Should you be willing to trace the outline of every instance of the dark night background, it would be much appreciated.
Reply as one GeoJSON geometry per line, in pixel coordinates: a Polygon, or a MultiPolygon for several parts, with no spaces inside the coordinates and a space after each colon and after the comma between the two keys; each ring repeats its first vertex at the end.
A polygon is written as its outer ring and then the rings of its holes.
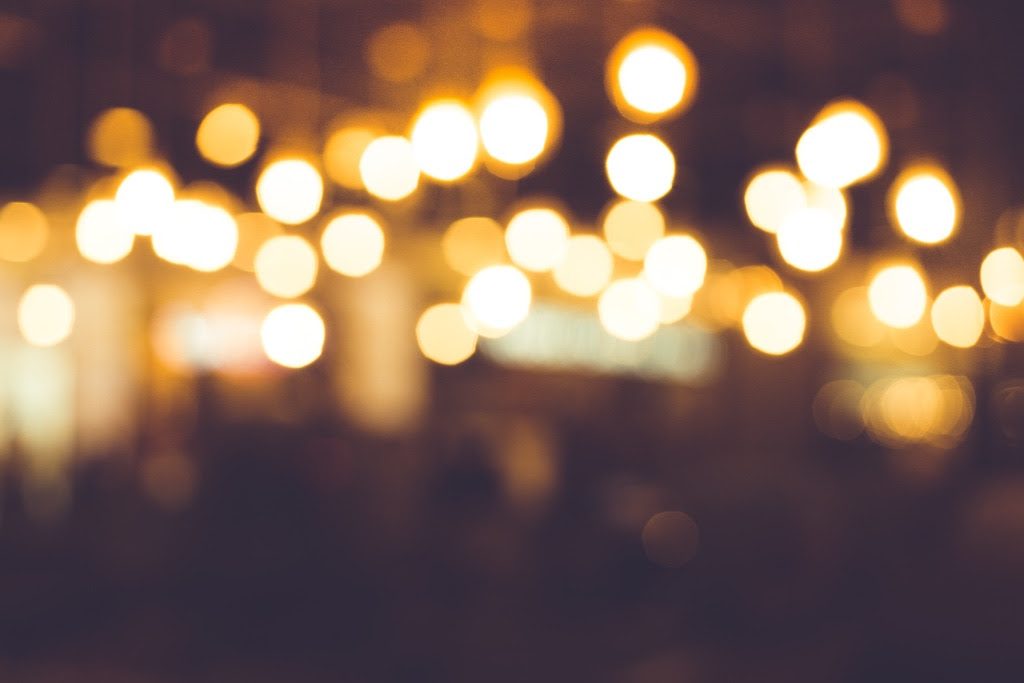
{"type": "MultiPolygon", "coordinates": [[[[997,388],[1024,376],[1020,346],[976,349],[985,359],[972,375],[978,406],[965,442],[948,452],[889,450],[862,436],[846,444],[818,434],[809,407],[819,387],[842,368],[814,333],[805,349],[769,362],[727,335],[728,365],[718,382],[703,388],[502,368],[481,357],[457,368],[432,368],[429,410],[420,429],[399,437],[370,436],[332,411],[326,372],[316,366],[280,380],[271,417],[241,416],[215,377],[197,377],[189,420],[175,441],[195,468],[195,485],[185,503],[160,506],[138,484],[137,465],[160,440],[142,433],[138,451],[75,465],[71,508],[60,521],[43,524],[26,513],[16,467],[5,467],[0,486],[0,682],[353,681],[850,683],[1024,680],[1024,410],[997,403],[997,388]],[[650,514],[683,510],[699,525],[699,551],[682,569],[660,568],[645,555],[639,531],[650,514]],[[530,446],[535,437],[555,448],[553,484],[535,498],[518,498],[497,452],[530,446]]],[[[949,1],[949,23],[936,35],[917,34],[901,23],[890,0],[571,0],[540,4],[528,41],[539,72],[564,107],[565,133],[557,156],[515,190],[556,195],[585,220],[594,220],[609,197],[602,158],[610,137],[629,129],[604,98],[603,64],[612,40],[634,24],[655,22],[687,41],[701,65],[701,89],[692,112],[656,127],[679,153],[680,181],[665,206],[735,254],[766,261],[772,249],[746,225],[739,196],[745,178],[757,165],[786,158],[810,117],[829,99],[852,95],[875,107],[890,128],[893,159],[924,153],[941,158],[961,184],[966,215],[958,247],[924,257],[926,265],[947,268],[980,260],[999,218],[1024,193],[1024,10],[1010,0],[949,1]]],[[[0,0],[0,196],[31,194],[59,164],[89,164],[82,140],[92,116],[108,106],[136,106],[155,121],[163,151],[184,177],[215,179],[248,198],[257,161],[228,172],[206,168],[191,143],[203,98],[226,80],[246,79],[270,89],[288,81],[322,93],[314,128],[352,104],[410,109],[418,92],[374,83],[363,62],[363,39],[388,21],[426,19],[458,35],[457,3],[381,0],[0,0]],[[169,72],[159,56],[166,30],[187,19],[208,29],[209,54],[192,74],[169,72]]],[[[881,182],[853,190],[852,245],[866,251],[885,246],[884,190],[899,168],[893,163],[881,182]]],[[[423,231],[436,230],[444,213],[427,201],[423,231]]]]}

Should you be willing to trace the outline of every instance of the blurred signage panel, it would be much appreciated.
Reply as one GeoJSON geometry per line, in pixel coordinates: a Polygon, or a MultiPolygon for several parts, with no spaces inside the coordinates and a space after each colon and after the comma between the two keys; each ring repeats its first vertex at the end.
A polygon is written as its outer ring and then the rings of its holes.
{"type": "Polygon", "coordinates": [[[723,341],[716,334],[684,322],[662,328],[650,338],[639,342],[627,342],[612,337],[601,326],[597,318],[590,312],[547,304],[537,304],[525,322],[506,336],[498,339],[482,339],[480,347],[484,356],[502,365],[537,370],[580,372],[601,375],[628,376],[655,381],[665,381],[693,385],[704,385],[714,381],[720,371],[724,355],[723,341]]]}

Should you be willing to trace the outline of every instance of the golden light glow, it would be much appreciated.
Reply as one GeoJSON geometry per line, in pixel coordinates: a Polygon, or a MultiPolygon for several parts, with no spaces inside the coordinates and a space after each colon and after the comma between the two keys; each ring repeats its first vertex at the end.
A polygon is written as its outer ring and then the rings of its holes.
{"type": "Polygon", "coordinates": [[[288,158],[272,162],[261,172],[256,185],[256,194],[261,210],[272,218],[286,225],[297,225],[309,221],[319,212],[323,198],[324,188],[323,180],[319,172],[307,161],[297,158],[288,158]]]}
{"type": "Polygon", "coordinates": [[[660,321],[662,325],[670,325],[680,321],[686,318],[692,310],[693,306],[693,297],[669,297],[664,295],[660,295],[661,305],[661,312],[660,321]]]}
{"type": "Polygon", "coordinates": [[[1024,258],[1018,250],[1012,247],[1003,247],[992,251],[984,260],[981,266],[980,273],[981,285],[987,297],[998,304],[1008,307],[1013,307],[1024,301],[1024,258]]]}
{"type": "Polygon", "coordinates": [[[594,296],[603,290],[611,280],[614,268],[614,259],[609,249],[603,240],[593,235],[577,235],[569,238],[567,249],[564,257],[554,270],[554,281],[564,291],[575,296],[586,297],[594,296]]]}
{"type": "Polygon", "coordinates": [[[532,300],[532,288],[528,279],[521,271],[512,266],[499,265],[485,268],[471,278],[464,290],[462,298],[462,306],[469,320],[480,336],[495,338],[506,334],[520,324],[528,316],[532,300]]]}
{"type": "Polygon", "coordinates": [[[102,112],[93,120],[88,134],[87,145],[90,158],[103,165],[117,167],[130,167],[146,162],[152,155],[154,138],[152,125],[147,117],[139,111],[129,108],[112,108],[102,112]]]}
{"type": "Polygon", "coordinates": [[[511,165],[524,165],[533,162],[544,152],[549,136],[549,124],[548,115],[540,101],[526,94],[509,94],[493,98],[485,107],[480,119],[480,132],[484,148],[491,157],[503,163],[511,165]]]}
{"type": "Polygon", "coordinates": [[[174,201],[166,219],[158,223],[152,237],[152,247],[159,257],[173,264],[186,266],[202,272],[211,272],[219,270],[230,264],[234,258],[238,242],[238,229],[233,217],[225,209],[192,199],[174,201]]]}
{"type": "Polygon", "coordinates": [[[318,254],[306,239],[297,235],[282,235],[268,240],[257,252],[255,260],[255,273],[257,281],[262,289],[272,295],[283,298],[295,298],[308,292],[315,284],[318,272],[318,254]]]}
{"type": "Polygon", "coordinates": [[[510,42],[520,38],[531,25],[534,15],[533,0],[475,0],[472,19],[474,25],[482,35],[492,40],[503,42],[510,42]]]}
{"type": "Polygon", "coordinates": [[[829,217],[829,224],[836,230],[840,231],[844,230],[847,224],[849,209],[845,193],[839,189],[820,186],[810,182],[805,182],[804,189],[808,208],[819,210],[829,217]]]}
{"type": "Polygon", "coordinates": [[[630,33],[617,44],[610,55],[606,69],[606,85],[612,101],[624,116],[639,123],[649,123],[679,112],[689,106],[695,96],[697,87],[697,63],[691,51],[676,37],[658,28],[643,28],[630,33]]]}
{"type": "Polygon", "coordinates": [[[665,235],[666,227],[666,219],[661,210],[654,204],[624,200],[617,200],[607,212],[602,223],[604,237],[613,253],[627,260],[642,261],[653,244],[665,235]]]}
{"type": "Polygon", "coordinates": [[[707,255],[701,244],[690,235],[673,235],[660,239],[651,246],[644,260],[644,276],[648,283],[660,294],[671,297],[685,297],[693,295],[703,286],[707,270],[707,255]]]}
{"type": "Polygon", "coordinates": [[[165,220],[175,200],[174,186],[165,174],[155,168],[144,168],[132,171],[120,182],[114,199],[119,221],[126,227],[139,235],[151,235],[161,221],[165,220]]]}
{"type": "Polygon", "coordinates": [[[76,243],[80,254],[87,260],[101,264],[112,264],[124,259],[133,249],[136,234],[120,221],[115,203],[110,200],[94,200],[86,205],[81,212],[76,223],[76,243]]]}
{"type": "Polygon", "coordinates": [[[426,35],[414,24],[406,22],[397,22],[388,25],[374,32],[368,40],[366,50],[366,59],[372,73],[379,78],[396,83],[403,83],[413,80],[422,74],[426,68],[430,57],[430,43],[426,35]]]}
{"type": "Polygon", "coordinates": [[[799,347],[804,338],[807,321],[803,305],[793,296],[785,292],[769,292],[758,296],[751,300],[743,314],[742,323],[744,334],[751,347],[763,353],[774,356],[781,356],[789,353],[799,347]]]}
{"type": "Polygon", "coordinates": [[[754,226],[769,233],[776,233],[787,218],[806,206],[807,200],[804,188],[804,181],[789,169],[778,167],[770,167],[755,173],[748,183],[744,195],[744,204],[749,219],[754,226]]]}
{"type": "Polygon", "coordinates": [[[442,249],[445,260],[452,269],[469,277],[488,266],[500,264],[505,261],[505,248],[504,233],[501,226],[492,219],[484,217],[469,217],[453,222],[442,237],[442,249]]]}
{"type": "Polygon", "coordinates": [[[1012,307],[1006,307],[992,301],[987,301],[988,315],[992,329],[996,336],[1005,341],[1014,342],[1024,342],[1024,302],[1012,307]]]}
{"type": "Polygon", "coordinates": [[[843,291],[834,302],[831,315],[833,327],[839,338],[851,345],[867,348],[878,345],[885,340],[887,329],[873,313],[869,302],[868,287],[855,287],[843,291]]]}
{"type": "Polygon", "coordinates": [[[833,216],[823,209],[805,208],[792,213],[784,220],[776,235],[779,252],[786,263],[802,271],[815,273],[823,271],[836,263],[842,252],[844,240],[841,227],[837,227],[833,216]]]}
{"type": "Polygon", "coordinates": [[[898,265],[884,268],[875,275],[868,288],[868,296],[871,309],[879,321],[892,328],[901,329],[910,328],[920,321],[924,315],[928,304],[928,294],[926,285],[920,273],[915,267],[907,265],[898,265]]]}
{"type": "Polygon", "coordinates": [[[505,234],[505,241],[510,257],[515,264],[527,270],[535,272],[545,272],[553,269],[566,257],[570,230],[567,220],[556,210],[548,208],[533,208],[520,211],[510,219],[505,234]]]}
{"type": "Polygon", "coordinates": [[[617,338],[633,342],[645,339],[654,334],[659,328],[662,311],[661,301],[657,292],[641,278],[618,279],[609,285],[602,294],[598,302],[598,311],[601,324],[608,333],[617,338]]]}
{"type": "Polygon", "coordinates": [[[675,180],[676,166],[675,157],[667,145],[654,135],[646,134],[633,134],[622,138],[614,144],[608,154],[606,162],[606,170],[611,187],[622,197],[641,202],[652,202],[664,197],[672,188],[675,180]]]}
{"type": "Polygon", "coordinates": [[[47,243],[49,235],[49,223],[44,213],[33,204],[25,202],[10,202],[0,210],[0,260],[22,263],[31,261],[41,254],[47,243]]]}
{"type": "Polygon", "coordinates": [[[977,344],[984,330],[986,318],[983,303],[974,288],[969,286],[955,286],[945,290],[936,297],[931,310],[931,321],[936,334],[945,343],[960,348],[970,348],[977,344]]]}
{"type": "Polygon", "coordinates": [[[476,351],[478,336],[468,320],[462,306],[454,303],[442,303],[430,307],[420,316],[416,328],[416,336],[419,347],[425,357],[439,364],[451,366],[457,365],[469,359],[476,351]]]}
{"type": "Polygon", "coordinates": [[[317,360],[322,354],[326,333],[324,322],[319,313],[306,304],[285,304],[272,309],[265,318],[261,327],[261,340],[264,351],[269,360],[284,367],[296,369],[308,366],[317,360]]]}
{"type": "Polygon", "coordinates": [[[559,103],[547,88],[530,72],[519,68],[501,68],[489,73],[475,98],[475,109],[478,113],[481,142],[488,159],[488,168],[499,176],[515,179],[527,174],[555,144],[561,133],[561,109],[559,103]]]}
{"type": "Polygon", "coordinates": [[[938,244],[947,240],[953,235],[959,224],[961,211],[959,193],[952,179],[941,167],[931,165],[908,168],[899,176],[890,191],[889,201],[891,216],[905,235],[915,241],[925,244],[938,244]]]}
{"type": "Polygon", "coordinates": [[[359,164],[361,179],[367,191],[373,196],[389,201],[398,201],[411,195],[419,187],[420,170],[412,144],[406,138],[398,136],[384,136],[376,139],[365,148],[359,164]]]}
{"type": "Polygon", "coordinates": [[[425,176],[444,182],[452,182],[469,174],[476,166],[479,144],[476,123],[472,113],[466,106],[455,100],[442,100],[426,105],[417,116],[413,124],[410,139],[420,169],[425,176]]]}
{"type": "Polygon", "coordinates": [[[378,133],[368,128],[354,126],[341,128],[333,132],[326,141],[323,153],[323,160],[325,172],[330,179],[342,187],[354,190],[365,189],[360,172],[360,161],[367,146],[378,137],[378,133]]]}
{"type": "Polygon", "coordinates": [[[362,277],[377,269],[383,258],[385,247],[385,234],[378,220],[369,214],[363,212],[342,213],[332,219],[325,228],[321,238],[321,247],[325,261],[332,270],[350,277],[362,277]]]}
{"type": "Polygon", "coordinates": [[[203,158],[217,166],[226,167],[235,167],[249,160],[256,152],[259,142],[261,131],[260,121],[252,110],[243,104],[233,103],[225,103],[214,108],[202,119],[196,133],[196,146],[203,158]]]}
{"type": "Polygon", "coordinates": [[[814,120],[798,141],[796,155],[801,172],[814,183],[827,187],[842,188],[870,178],[883,168],[888,158],[888,136],[879,117],[865,105],[851,99],[828,105],[814,120]]]}
{"type": "Polygon", "coordinates": [[[29,288],[22,296],[19,302],[17,316],[19,329],[23,337],[29,344],[39,347],[51,347],[61,343],[70,336],[74,324],[75,314],[74,304],[70,296],[61,287],[51,284],[37,284],[29,288]]]}
{"type": "Polygon", "coordinates": [[[238,230],[238,243],[232,263],[236,267],[247,272],[253,272],[255,267],[254,263],[257,252],[268,240],[284,233],[282,226],[267,215],[259,212],[247,212],[235,217],[238,230]]]}
{"type": "Polygon", "coordinates": [[[927,357],[936,351],[939,346],[939,339],[936,335],[929,320],[924,317],[909,328],[889,328],[888,332],[892,342],[902,352],[919,357],[927,357]]]}
{"type": "Polygon", "coordinates": [[[960,440],[973,420],[974,410],[974,393],[968,379],[948,376],[904,377],[879,380],[867,389],[861,402],[862,419],[870,435],[885,445],[896,447],[922,443],[927,443],[940,447],[950,447],[960,440]]]}
{"type": "Polygon", "coordinates": [[[189,242],[189,248],[184,260],[184,264],[200,272],[214,272],[222,269],[231,264],[234,258],[238,242],[238,227],[232,215],[220,207],[200,204],[201,210],[197,216],[197,220],[190,228],[191,238],[189,242]]]}

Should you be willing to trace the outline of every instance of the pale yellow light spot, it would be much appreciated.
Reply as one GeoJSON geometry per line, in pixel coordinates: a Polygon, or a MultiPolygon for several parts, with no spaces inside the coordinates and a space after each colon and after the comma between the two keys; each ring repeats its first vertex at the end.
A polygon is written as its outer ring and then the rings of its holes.
{"type": "Polygon", "coordinates": [[[651,246],[644,260],[644,276],[648,283],[660,294],[671,297],[684,297],[691,296],[703,286],[707,270],[707,255],[701,244],[690,235],[673,235],[660,239],[651,246]]]}
{"type": "Polygon", "coordinates": [[[275,220],[288,225],[297,225],[308,221],[319,213],[324,193],[323,178],[314,166],[303,159],[289,158],[272,162],[262,172],[257,180],[256,189],[257,200],[262,211],[275,220]]]}
{"type": "Polygon", "coordinates": [[[389,201],[398,201],[411,195],[419,187],[420,171],[412,144],[405,138],[398,136],[384,136],[376,139],[366,147],[360,160],[360,173],[364,186],[371,195],[389,201]]]}
{"type": "Polygon", "coordinates": [[[238,228],[232,216],[222,208],[191,199],[175,201],[166,219],[158,223],[152,237],[152,247],[159,257],[171,263],[186,266],[202,272],[213,272],[228,266],[234,258],[238,242],[238,228]]]}
{"type": "Polygon", "coordinates": [[[611,187],[622,197],[642,202],[653,202],[663,197],[671,190],[675,180],[676,166],[675,157],[666,144],[654,135],[646,134],[633,134],[622,138],[614,144],[608,154],[606,162],[606,170],[611,187]]]}
{"type": "Polygon", "coordinates": [[[692,310],[693,306],[693,296],[679,297],[671,297],[660,294],[661,306],[661,312],[660,321],[662,325],[669,325],[680,321],[686,318],[692,310]]]}
{"type": "Polygon", "coordinates": [[[665,235],[666,227],[665,215],[655,204],[625,200],[617,200],[607,212],[602,223],[604,237],[615,254],[627,260],[642,261],[653,244],[665,235]]]}
{"type": "Polygon", "coordinates": [[[950,345],[961,348],[970,348],[977,344],[984,330],[985,324],[985,313],[983,303],[974,288],[969,286],[955,286],[945,290],[936,297],[931,310],[932,325],[939,339],[950,345]]]}
{"type": "Polygon", "coordinates": [[[261,131],[260,121],[252,110],[243,104],[227,103],[216,107],[206,114],[198,127],[196,135],[196,146],[203,158],[218,166],[225,167],[235,167],[249,160],[256,152],[259,142],[261,131]]]}
{"type": "Polygon", "coordinates": [[[441,100],[427,105],[417,116],[413,124],[410,139],[420,169],[425,176],[444,182],[450,182],[460,179],[472,171],[476,164],[479,145],[476,123],[470,110],[460,102],[452,100],[441,100]]]}
{"type": "Polygon", "coordinates": [[[124,259],[133,249],[136,234],[120,221],[115,203],[110,200],[94,200],[86,205],[81,212],[76,223],[76,243],[80,254],[87,260],[101,264],[112,264],[124,259]]]}
{"type": "Polygon", "coordinates": [[[524,93],[510,93],[493,98],[484,108],[480,120],[480,134],[485,151],[497,161],[514,166],[529,164],[537,159],[545,150],[549,137],[549,117],[542,103],[536,98],[524,93]]]}
{"type": "Polygon", "coordinates": [[[295,298],[308,292],[315,284],[318,271],[318,259],[317,252],[307,240],[297,235],[283,235],[269,239],[257,252],[255,260],[255,273],[257,281],[262,289],[272,295],[283,298],[295,298]]]}
{"type": "Polygon", "coordinates": [[[255,257],[258,251],[269,239],[283,234],[283,229],[281,225],[265,214],[258,212],[247,212],[235,217],[239,236],[237,248],[232,263],[238,268],[247,272],[254,272],[255,257]]]}
{"type": "Polygon", "coordinates": [[[121,167],[130,167],[147,161],[152,154],[154,137],[152,125],[146,116],[137,110],[129,108],[112,108],[101,112],[93,121],[90,127],[87,142],[89,156],[95,161],[106,166],[121,167]]]}
{"type": "Polygon", "coordinates": [[[325,324],[319,313],[306,304],[285,304],[272,309],[265,318],[261,327],[261,340],[264,351],[270,361],[287,368],[297,369],[310,365],[321,356],[326,336],[325,324]]]}
{"type": "Polygon", "coordinates": [[[502,263],[505,259],[505,248],[504,233],[500,225],[492,219],[484,217],[469,217],[453,222],[442,237],[442,249],[446,262],[453,270],[464,275],[471,276],[485,267],[502,263]]]}
{"type": "Polygon", "coordinates": [[[769,233],[776,233],[786,219],[799,210],[805,208],[807,201],[803,180],[794,173],[785,168],[771,167],[757,172],[748,182],[744,195],[744,205],[749,219],[754,226],[769,233]]]}
{"type": "Polygon", "coordinates": [[[902,232],[912,240],[925,244],[938,244],[947,240],[953,235],[960,222],[960,200],[957,188],[947,173],[937,166],[919,166],[908,169],[901,174],[890,191],[890,210],[902,232]]]}
{"type": "Polygon", "coordinates": [[[385,249],[385,237],[383,229],[377,219],[370,215],[362,212],[340,214],[328,223],[321,237],[321,248],[326,262],[331,269],[343,275],[351,277],[362,277],[376,270],[382,260],[385,249]]]}
{"type": "Polygon", "coordinates": [[[842,229],[836,226],[834,217],[824,210],[813,208],[799,209],[787,217],[776,234],[779,251],[784,261],[793,267],[806,272],[816,273],[827,269],[837,262],[842,252],[844,242],[842,229]]]}
{"type": "Polygon", "coordinates": [[[924,316],[928,302],[927,287],[919,271],[914,267],[907,265],[885,267],[876,274],[869,285],[868,294],[871,310],[879,321],[892,328],[903,329],[912,327],[924,316]]]}
{"type": "Polygon", "coordinates": [[[505,234],[505,242],[511,259],[517,265],[532,272],[545,272],[553,269],[564,259],[567,251],[570,229],[567,220],[556,210],[548,208],[535,208],[524,210],[516,214],[510,219],[505,234]]]}
{"type": "Polygon", "coordinates": [[[829,105],[819,114],[798,141],[796,152],[798,163],[803,174],[814,183],[827,187],[842,188],[870,178],[880,171],[888,160],[888,137],[882,122],[874,112],[859,102],[848,100],[829,105]]]}
{"type": "Polygon", "coordinates": [[[1013,307],[1024,301],[1024,258],[1018,250],[1012,247],[1003,247],[992,251],[984,260],[981,266],[980,277],[983,290],[988,298],[1002,306],[1013,307]]]}
{"type": "Polygon", "coordinates": [[[468,360],[476,351],[478,335],[469,322],[462,306],[454,303],[441,303],[428,308],[419,318],[416,328],[416,336],[419,347],[425,357],[439,364],[453,366],[468,360]]]}
{"type": "Polygon", "coordinates": [[[114,198],[119,221],[126,227],[139,235],[151,235],[159,224],[166,219],[175,200],[174,186],[165,174],[153,168],[136,169],[128,174],[119,185],[114,198]]]}
{"type": "Polygon", "coordinates": [[[355,190],[365,189],[360,172],[360,161],[365,150],[379,135],[369,128],[355,127],[347,127],[334,131],[328,138],[323,151],[323,159],[325,172],[332,181],[345,188],[355,190]]]}
{"type": "Polygon", "coordinates": [[[647,282],[639,278],[631,278],[618,280],[610,284],[602,294],[598,302],[599,319],[605,330],[614,337],[628,341],[640,341],[653,335],[659,329],[662,310],[661,301],[658,294],[647,282]]]}
{"type": "Polygon", "coordinates": [[[50,347],[61,343],[70,336],[74,324],[75,308],[71,298],[61,287],[50,284],[37,284],[29,288],[20,299],[17,312],[18,326],[23,337],[29,344],[39,347],[50,347]]]}
{"type": "Polygon", "coordinates": [[[49,224],[45,215],[36,205],[25,202],[10,202],[0,212],[0,260],[23,263],[31,261],[41,254],[47,243],[49,235],[49,224]]]}
{"type": "Polygon", "coordinates": [[[697,63],[691,51],[676,37],[658,28],[643,28],[632,32],[620,41],[612,51],[606,69],[606,85],[612,101],[624,116],[639,123],[649,123],[679,112],[691,103],[696,93],[697,79],[697,63]]]}
{"type": "Polygon", "coordinates": [[[799,347],[804,338],[807,321],[803,306],[793,295],[783,292],[769,292],[758,296],[751,300],[744,311],[742,321],[744,334],[749,344],[755,349],[769,355],[778,356],[787,354],[799,347]]]}
{"type": "Polygon", "coordinates": [[[498,265],[485,268],[471,278],[464,290],[462,298],[462,306],[473,326],[481,336],[495,338],[506,334],[524,321],[529,313],[532,300],[532,288],[528,279],[522,272],[513,266],[498,265]]]}
{"type": "Polygon", "coordinates": [[[909,328],[889,328],[888,333],[894,345],[903,352],[917,357],[927,357],[936,351],[939,345],[939,339],[936,335],[930,322],[925,316],[909,328]]]}
{"type": "Polygon", "coordinates": [[[614,259],[606,244],[600,238],[593,235],[577,235],[570,238],[565,256],[554,270],[554,278],[557,285],[564,291],[575,296],[586,297],[594,296],[603,290],[611,280],[614,268],[614,259]]]}

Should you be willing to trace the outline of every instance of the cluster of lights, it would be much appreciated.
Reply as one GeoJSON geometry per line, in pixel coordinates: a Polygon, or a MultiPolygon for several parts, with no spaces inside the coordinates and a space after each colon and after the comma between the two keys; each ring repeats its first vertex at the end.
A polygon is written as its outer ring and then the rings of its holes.
{"type": "MultiPolygon", "coordinates": [[[[299,300],[315,290],[323,265],[344,277],[362,278],[381,266],[388,241],[383,217],[363,206],[335,211],[320,222],[318,241],[308,233],[330,200],[328,181],[387,204],[409,199],[426,183],[455,184],[482,170],[511,180],[528,174],[552,152],[562,131],[558,101],[533,74],[517,68],[491,71],[471,98],[430,99],[412,115],[407,130],[385,130],[379,121],[353,120],[340,123],[328,134],[320,157],[277,153],[262,162],[253,188],[259,211],[238,211],[238,201],[210,188],[180,187],[172,172],[156,160],[153,126],[132,109],[108,109],[93,124],[87,145],[97,162],[119,169],[116,183],[90,197],[78,216],[74,237],[81,256],[96,264],[114,264],[129,256],[140,239],[148,239],[157,257],[208,274],[232,265],[251,274],[264,292],[283,301],[264,318],[260,334],[266,357],[284,367],[304,367],[321,355],[327,329],[318,311],[299,300]]],[[[770,356],[788,355],[802,344],[808,331],[807,305],[769,268],[737,269],[731,279],[714,272],[701,239],[690,230],[672,229],[658,202],[671,192],[677,181],[676,154],[648,125],[681,115],[694,102],[699,78],[695,57],[679,39],[656,28],[641,28],[624,37],[611,52],[605,74],[610,101],[634,129],[611,143],[604,163],[609,185],[616,196],[599,219],[599,231],[577,231],[564,208],[543,200],[520,206],[504,224],[479,215],[453,221],[440,242],[449,268],[466,278],[460,300],[431,305],[420,317],[414,333],[424,356],[445,366],[462,363],[474,355],[479,339],[507,335],[527,318],[542,276],[572,298],[592,299],[598,320],[612,336],[639,342],[699,310],[706,322],[737,326],[751,347],[770,356]]],[[[745,185],[743,204],[751,224],[772,237],[781,262],[804,277],[829,271],[844,255],[851,209],[846,189],[879,177],[889,161],[889,137],[878,115],[859,102],[844,99],[823,108],[796,142],[793,162],[759,168],[745,185]]],[[[940,342],[967,349],[981,341],[987,318],[1002,338],[1024,337],[1013,315],[1024,300],[1024,258],[1015,247],[1002,247],[987,255],[980,268],[980,291],[967,284],[952,285],[933,297],[923,271],[912,261],[881,264],[861,286],[842,292],[833,304],[833,321],[839,338],[865,348],[891,338],[898,347],[926,351],[940,342]]],[[[962,221],[961,195],[949,173],[936,162],[917,161],[906,166],[889,188],[889,221],[914,245],[937,246],[953,238],[962,221]]],[[[257,114],[245,104],[226,101],[209,110],[196,128],[195,147],[214,166],[231,169],[253,161],[265,134],[257,114]]],[[[18,313],[24,338],[39,346],[58,344],[71,333],[75,308],[63,290],[48,284],[28,289],[18,313]]],[[[30,262],[45,248],[49,233],[46,216],[32,204],[13,202],[0,210],[0,260],[30,262]]],[[[402,83],[422,72],[425,47],[415,26],[395,26],[393,32],[376,36],[370,50],[372,67],[384,79],[402,83]]]]}

